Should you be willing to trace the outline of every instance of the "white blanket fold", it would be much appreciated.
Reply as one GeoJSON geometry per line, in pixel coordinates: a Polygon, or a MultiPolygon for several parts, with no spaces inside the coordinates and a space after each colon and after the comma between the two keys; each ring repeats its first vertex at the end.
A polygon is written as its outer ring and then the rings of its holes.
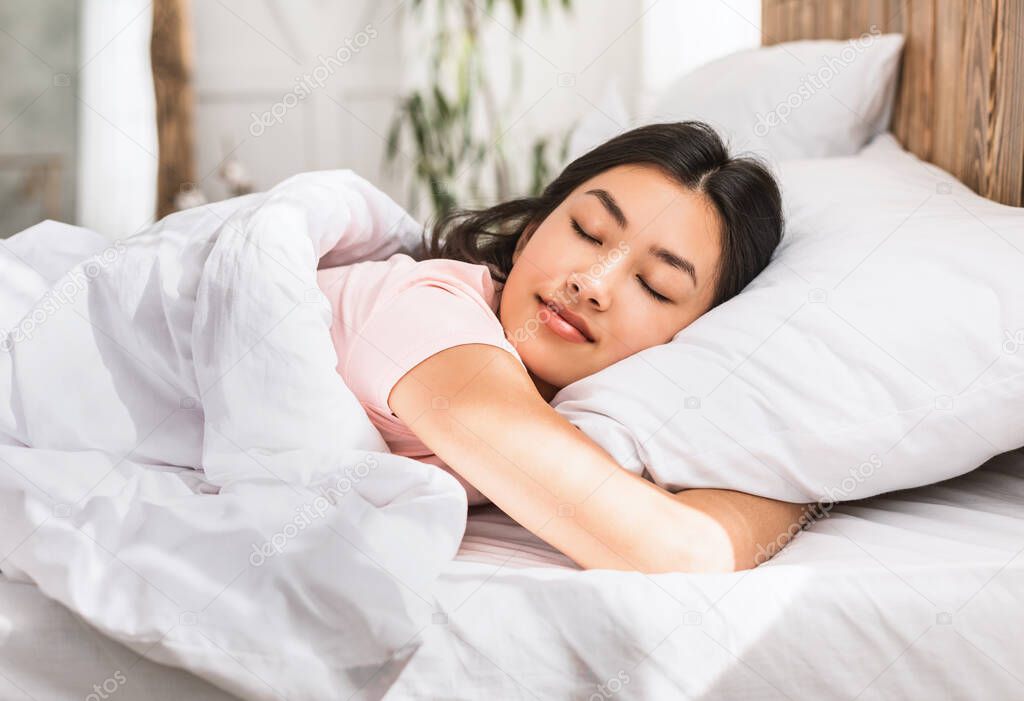
{"type": "Polygon", "coordinates": [[[419,644],[418,633],[434,613],[432,586],[441,567],[456,553],[466,522],[465,492],[450,475],[424,463],[391,454],[335,367],[329,303],[316,286],[316,267],[383,259],[400,250],[418,257],[420,228],[394,201],[350,170],[302,173],[267,191],[173,214],[131,237],[104,246],[95,232],[47,222],[16,235],[0,248],[2,327],[0,430],[0,568],[6,576],[27,580],[107,634],[158,662],[183,667],[247,699],[308,699],[382,695],[419,644]]]}

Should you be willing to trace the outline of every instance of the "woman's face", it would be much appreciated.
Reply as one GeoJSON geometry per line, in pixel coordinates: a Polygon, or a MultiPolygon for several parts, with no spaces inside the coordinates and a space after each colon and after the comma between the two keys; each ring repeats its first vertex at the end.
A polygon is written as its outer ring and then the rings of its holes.
{"type": "Polygon", "coordinates": [[[710,308],[720,250],[720,228],[714,207],[704,195],[691,191],[650,166],[633,164],[614,167],[582,183],[535,229],[522,235],[513,255],[513,267],[501,292],[499,316],[507,338],[516,348],[544,398],[549,401],[559,389],[646,348],[664,343],[710,308]],[[544,302],[551,303],[582,319],[590,339],[562,323],[544,302]],[[574,226],[573,222],[595,241],[587,240],[574,226]],[[662,256],[650,250],[662,248],[662,256]]]}

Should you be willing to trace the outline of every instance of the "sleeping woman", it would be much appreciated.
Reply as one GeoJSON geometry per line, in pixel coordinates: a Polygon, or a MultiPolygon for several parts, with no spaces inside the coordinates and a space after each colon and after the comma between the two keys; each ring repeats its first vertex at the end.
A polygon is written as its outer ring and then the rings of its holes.
{"type": "Polygon", "coordinates": [[[516,199],[481,210],[455,210],[433,224],[422,261],[398,252],[386,260],[320,269],[317,282],[333,305],[332,337],[338,356],[337,368],[393,452],[434,464],[450,472],[466,489],[470,505],[490,502],[583,567],[660,572],[734,571],[759,565],[756,553],[771,553],[785,543],[806,507],[726,490],[694,489],[671,493],[628,470],[548,404],[560,389],[646,348],[665,343],[701,315],[737,294],[767,265],[782,235],[781,195],[772,175],[757,160],[731,157],[714,129],[698,121],[649,125],[621,134],[576,159],[536,197],[516,199]]]}

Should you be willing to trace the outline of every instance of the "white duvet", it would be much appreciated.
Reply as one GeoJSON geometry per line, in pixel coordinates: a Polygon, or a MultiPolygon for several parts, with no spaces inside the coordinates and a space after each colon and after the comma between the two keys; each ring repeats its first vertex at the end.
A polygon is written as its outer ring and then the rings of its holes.
{"type": "Polygon", "coordinates": [[[414,653],[434,608],[433,585],[440,569],[456,553],[465,527],[466,494],[451,475],[424,463],[391,454],[339,374],[329,332],[330,306],[315,284],[316,267],[385,258],[397,251],[415,252],[420,228],[397,204],[356,174],[348,170],[302,173],[268,191],[174,214],[126,240],[112,243],[95,232],[46,221],[0,244],[0,388],[0,568],[7,577],[27,580],[105,633],[157,662],[182,667],[246,699],[310,699],[381,696],[414,653]]]}

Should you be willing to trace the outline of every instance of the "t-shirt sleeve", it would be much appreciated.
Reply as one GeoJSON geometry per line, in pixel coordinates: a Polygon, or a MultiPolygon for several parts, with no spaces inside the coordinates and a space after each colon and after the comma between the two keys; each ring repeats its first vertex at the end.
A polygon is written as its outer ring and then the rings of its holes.
{"type": "Polygon", "coordinates": [[[377,307],[355,337],[348,357],[344,375],[354,390],[368,403],[385,415],[393,415],[386,401],[392,389],[403,375],[424,360],[443,350],[465,344],[487,344],[502,348],[519,357],[511,343],[506,338],[499,319],[482,299],[458,286],[439,286],[419,282],[405,288],[377,307]]]}

